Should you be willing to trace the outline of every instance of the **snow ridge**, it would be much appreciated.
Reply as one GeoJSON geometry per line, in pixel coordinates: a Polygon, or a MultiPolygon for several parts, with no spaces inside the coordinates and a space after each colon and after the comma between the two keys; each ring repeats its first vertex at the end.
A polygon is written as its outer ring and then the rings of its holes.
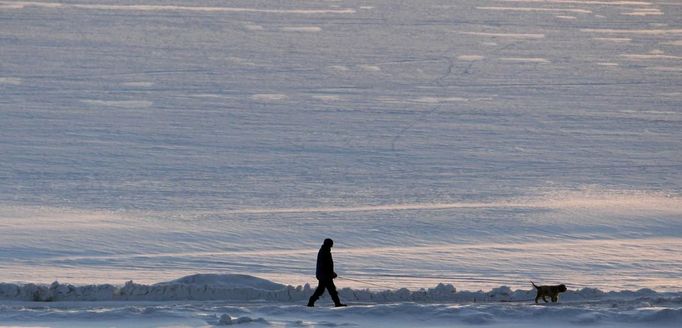
{"type": "MultiPolygon", "coordinates": [[[[275,302],[303,302],[313,293],[313,288],[308,284],[301,286],[286,286],[253,276],[232,274],[218,275],[197,274],[166,282],[150,285],[140,284],[129,281],[122,286],[107,284],[76,286],[71,284],[64,284],[56,281],[49,285],[0,283],[0,300],[49,302],[50,301],[168,301],[191,300],[258,301],[275,302]]],[[[488,291],[457,291],[453,285],[441,283],[433,288],[414,290],[403,289],[376,291],[365,289],[344,288],[339,291],[341,298],[349,301],[379,303],[406,302],[532,302],[535,295],[533,290],[513,290],[505,285],[488,291]]],[[[569,291],[561,295],[563,301],[591,301],[651,298],[675,298],[682,299],[682,293],[659,293],[650,289],[642,289],[635,291],[611,291],[607,292],[592,288],[585,288],[577,290],[569,291]]]]}

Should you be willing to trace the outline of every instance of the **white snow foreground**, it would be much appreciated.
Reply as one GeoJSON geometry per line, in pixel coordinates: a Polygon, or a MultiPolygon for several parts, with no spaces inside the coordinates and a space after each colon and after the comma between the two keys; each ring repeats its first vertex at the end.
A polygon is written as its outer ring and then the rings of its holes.
{"type": "Polygon", "coordinates": [[[412,291],[407,289],[376,291],[345,288],[340,291],[342,300],[351,304],[349,308],[333,308],[329,300],[320,300],[315,308],[307,308],[304,303],[313,291],[309,285],[295,287],[287,286],[252,276],[232,274],[197,274],[175,280],[151,285],[137,284],[130,281],[121,287],[109,284],[77,286],[55,282],[50,285],[0,283],[0,322],[45,325],[52,327],[70,327],[76,323],[92,326],[122,325],[132,327],[179,325],[190,327],[204,327],[208,325],[304,326],[308,327],[331,326],[384,327],[437,327],[455,324],[459,326],[518,326],[531,327],[550,323],[554,326],[576,326],[580,325],[645,327],[650,326],[677,326],[682,320],[682,292],[661,293],[648,289],[606,292],[590,287],[563,293],[560,302],[537,306],[533,303],[534,290],[512,290],[505,286],[486,291],[457,291],[451,284],[439,284],[434,288],[412,291]]]}
{"type": "MultiPolygon", "coordinates": [[[[129,281],[122,286],[107,284],[76,286],[69,284],[63,284],[56,281],[49,285],[0,283],[0,300],[51,302],[55,301],[173,301],[192,300],[203,301],[212,300],[235,301],[253,301],[300,302],[306,300],[312,293],[314,288],[307,284],[297,287],[280,284],[253,276],[237,274],[197,274],[170,281],[150,285],[140,284],[129,281]]],[[[340,297],[347,301],[381,303],[404,302],[510,302],[533,301],[535,294],[534,290],[513,290],[505,285],[488,291],[457,291],[453,285],[441,283],[433,288],[414,290],[403,289],[378,291],[344,288],[339,290],[340,297]]],[[[592,288],[578,289],[561,294],[561,301],[593,301],[617,299],[658,298],[682,297],[679,293],[658,293],[650,289],[641,289],[637,291],[614,291],[606,292],[592,288]]]]}

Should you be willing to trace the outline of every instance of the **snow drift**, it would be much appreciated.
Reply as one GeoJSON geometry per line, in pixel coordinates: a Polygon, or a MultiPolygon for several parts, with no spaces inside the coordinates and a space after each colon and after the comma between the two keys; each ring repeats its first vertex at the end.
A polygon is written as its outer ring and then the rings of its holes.
{"type": "Polygon", "coordinates": [[[230,288],[238,289],[243,288],[248,288],[264,290],[280,290],[285,288],[286,286],[281,284],[275,283],[271,281],[248,275],[240,274],[194,274],[170,281],[156,284],[157,286],[172,285],[198,285],[205,286],[209,285],[213,287],[230,288]]]}
{"type": "MultiPolygon", "coordinates": [[[[0,300],[35,301],[154,301],[206,300],[245,301],[302,302],[312,294],[313,288],[308,284],[301,286],[287,286],[253,276],[237,274],[196,274],[170,281],[149,285],[128,281],[122,287],[111,284],[88,285],[78,286],[60,283],[56,281],[49,285],[0,283],[0,300]]],[[[339,290],[341,298],[348,301],[378,303],[412,302],[532,302],[535,295],[533,290],[513,290],[505,285],[488,291],[458,291],[453,285],[441,283],[432,288],[415,290],[405,289],[375,291],[367,289],[358,289],[344,288],[339,290]]],[[[611,291],[607,292],[592,288],[585,288],[577,290],[569,291],[561,295],[562,301],[593,301],[617,299],[664,298],[682,298],[681,293],[659,293],[650,289],[642,289],[635,291],[611,291]]]]}
{"type": "Polygon", "coordinates": [[[432,325],[491,326],[513,323],[522,326],[533,326],[551,319],[555,326],[569,327],[588,324],[619,325],[625,323],[636,326],[677,326],[682,319],[682,293],[662,293],[647,289],[632,291],[603,291],[591,288],[569,291],[563,294],[560,303],[537,306],[533,303],[534,290],[513,290],[505,286],[486,291],[458,291],[451,284],[439,284],[433,288],[416,290],[405,289],[376,291],[345,288],[340,290],[341,298],[353,306],[346,308],[333,308],[330,301],[321,301],[314,310],[303,305],[312,292],[310,285],[292,287],[248,275],[230,274],[197,274],[166,282],[149,285],[128,282],[122,286],[107,284],[80,286],[55,282],[50,285],[0,283],[0,322],[49,322],[52,327],[67,327],[74,321],[116,325],[125,322],[152,323],[156,325],[184,323],[188,326],[256,324],[267,326],[302,326],[306,324],[323,326],[412,327],[428,322],[432,325]],[[49,306],[23,301],[60,301],[49,306]],[[218,301],[222,302],[195,302],[193,301],[218,301]]]}

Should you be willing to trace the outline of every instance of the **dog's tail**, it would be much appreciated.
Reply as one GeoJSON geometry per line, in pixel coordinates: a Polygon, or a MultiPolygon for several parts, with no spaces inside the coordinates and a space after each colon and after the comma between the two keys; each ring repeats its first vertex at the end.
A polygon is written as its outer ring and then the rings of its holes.
{"type": "Polygon", "coordinates": [[[533,281],[530,281],[534,288],[535,287],[537,289],[538,289],[540,288],[536,285],[535,285],[533,281]]]}

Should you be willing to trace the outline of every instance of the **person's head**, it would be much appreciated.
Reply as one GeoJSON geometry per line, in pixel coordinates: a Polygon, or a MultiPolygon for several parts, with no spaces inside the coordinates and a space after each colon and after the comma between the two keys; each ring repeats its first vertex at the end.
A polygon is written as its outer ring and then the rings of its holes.
{"type": "Polygon", "coordinates": [[[323,245],[323,246],[331,248],[332,246],[333,248],[333,240],[329,238],[328,238],[324,240],[323,245]]]}

